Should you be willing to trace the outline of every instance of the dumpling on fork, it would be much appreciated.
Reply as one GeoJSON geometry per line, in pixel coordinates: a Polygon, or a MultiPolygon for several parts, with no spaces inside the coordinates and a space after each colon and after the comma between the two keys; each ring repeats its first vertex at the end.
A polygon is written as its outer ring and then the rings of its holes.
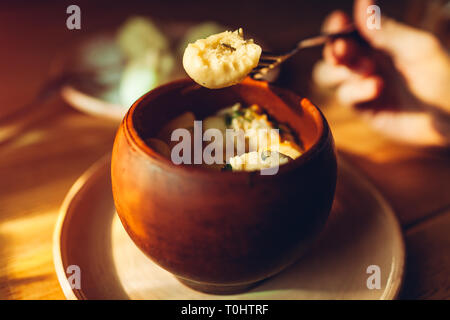
{"type": "Polygon", "coordinates": [[[254,43],[252,39],[244,40],[242,28],[233,32],[227,31],[209,36],[205,39],[200,39],[188,45],[184,52],[183,61],[183,66],[187,73],[194,81],[203,86],[212,89],[217,89],[233,85],[242,81],[258,64],[262,50],[260,46],[254,43]]]}

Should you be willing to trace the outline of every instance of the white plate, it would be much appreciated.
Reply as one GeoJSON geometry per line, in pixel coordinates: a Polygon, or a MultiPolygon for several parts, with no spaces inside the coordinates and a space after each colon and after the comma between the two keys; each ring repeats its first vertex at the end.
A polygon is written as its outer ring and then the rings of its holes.
{"type": "Polygon", "coordinates": [[[136,247],[122,226],[115,211],[112,197],[110,177],[110,156],[106,156],[77,180],[64,201],[54,233],[54,263],[61,286],[68,299],[394,299],[398,294],[404,273],[405,253],[403,238],[399,224],[391,208],[373,186],[353,171],[349,165],[340,160],[337,192],[331,216],[320,239],[310,253],[286,270],[249,291],[241,294],[220,296],[197,292],[183,285],[170,274],[155,264],[136,247]],[[368,289],[367,280],[371,275],[367,273],[367,268],[372,265],[380,267],[381,289],[368,289]],[[81,289],[72,289],[67,270],[70,265],[79,266],[81,271],[81,289]]]}

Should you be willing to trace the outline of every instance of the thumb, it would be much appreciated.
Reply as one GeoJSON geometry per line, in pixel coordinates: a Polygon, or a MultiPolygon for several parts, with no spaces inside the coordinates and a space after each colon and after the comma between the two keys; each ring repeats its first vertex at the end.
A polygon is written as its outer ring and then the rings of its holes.
{"type": "Polygon", "coordinates": [[[393,19],[383,15],[376,17],[375,15],[381,13],[375,11],[374,0],[355,0],[354,7],[354,18],[356,27],[364,39],[374,48],[381,50],[390,55],[396,60],[400,59],[405,61],[414,61],[417,57],[417,55],[423,53],[424,49],[433,48],[436,44],[436,39],[430,34],[402,23],[398,22],[393,19]],[[381,19],[381,23],[379,24],[379,28],[372,26],[374,19],[381,19]],[[423,49],[418,50],[419,46],[423,49]]]}

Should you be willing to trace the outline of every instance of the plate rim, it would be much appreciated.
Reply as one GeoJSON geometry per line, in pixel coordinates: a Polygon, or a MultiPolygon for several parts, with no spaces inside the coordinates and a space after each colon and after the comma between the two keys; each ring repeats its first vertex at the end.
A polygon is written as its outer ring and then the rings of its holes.
{"type": "Polygon", "coordinates": [[[77,300],[86,299],[86,297],[80,296],[74,292],[66,276],[64,265],[62,250],[63,244],[62,245],[63,238],[62,238],[65,226],[70,220],[70,208],[75,202],[76,198],[80,196],[82,190],[88,187],[92,182],[96,176],[102,173],[102,168],[108,164],[111,158],[111,153],[107,153],[95,162],[85,171],[82,174],[71,187],[65,197],[59,210],[58,217],[54,228],[53,237],[53,260],[56,274],[62,290],[67,299],[72,300],[77,300]]]}
{"type": "Polygon", "coordinates": [[[406,248],[404,234],[399,220],[397,215],[385,196],[382,193],[370,180],[367,176],[363,174],[360,170],[351,166],[351,162],[345,159],[342,155],[338,155],[338,168],[344,166],[347,168],[348,173],[358,180],[364,187],[368,189],[379,204],[385,214],[391,221],[393,227],[396,231],[396,235],[398,236],[400,257],[399,261],[397,261],[397,266],[389,276],[387,281],[391,280],[391,285],[388,290],[386,290],[379,300],[394,300],[398,298],[405,278],[406,254],[406,248]]]}
{"type": "Polygon", "coordinates": [[[89,115],[119,123],[123,118],[129,108],[121,105],[105,101],[96,97],[92,95],[87,94],[84,92],[71,85],[63,85],[60,91],[60,94],[64,101],[77,110],[89,115]]]}
{"type": "MultiPolygon", "coordinates": [[[[84,189],[88,187],[95,179],[97,175],[102,174],[102,168],[109,164],[111,157],[111,153],[107,153],[88,168],[75,182],[69,190],[63,201],[59,211],[53,234],[53,260],[56,274],[61,288],[65,296],[69,300],[88,300],[81,292],[77,293],[72,288],[65,273],[62,250],[63,248],[63,235],[64,229],[70,220],[71,208],[84,189]]],[[[357,169],[353,168],[350,162],[340,155],[338,157],[338,168],[345,167],[350,174],[368,189],[379,204],[386,216],[390,219],[399,243],[399,253],[400,257],[395,266],[389,275],[387,281],[392,283],[378,300],[388,300],[397,299],[400,293],[405,278],[406,250],[404,235],[398,218],[394,210],[387,200],[373,183],[357,169]]]]}

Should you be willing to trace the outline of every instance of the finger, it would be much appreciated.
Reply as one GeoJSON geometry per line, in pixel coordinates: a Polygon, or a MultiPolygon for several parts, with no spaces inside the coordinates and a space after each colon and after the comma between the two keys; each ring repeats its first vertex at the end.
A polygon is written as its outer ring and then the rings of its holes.
{"type": "Polygon", "coordinates": [[[360,57],[354,65],[350,68],[344,65],[334,64],[324,60],[317,62],[313,68],[312,74],[312,78],[315,83],[320,87],[327,88],[333,88],[341,84],[346,81],[354,79],[359,79],[367,77],[374,74],[375,68],[375,63],[370,58],[366,57],[360,57]]]}
{"type": "MultiPolygon", "coordinates": [[[[354,40],[341,38],[329,42],[325,45],[323,54],[326,60],[331,63],[336,64],[350,64],[359,53],[358,46],[354,40]]],[[[323,24],[322,31],[328,33],[338,32],[348,26],[351,22],[349,16],[342,11],[333,11],[325,20],[323,24]]]]}
{"type": "Polygon", "coordinates": [[[354,73],[364,77],[368,77],[370,75],[374,74],[375,70],[375,64],[374,60],[368,57],[362,57],[358,58],[351,63],[352,64],[348,66],[352,71],[354,73]]]}
{"type": "Polygon", "coordinates": [[[320,87],[325,88],[333,88],[337,86],[346,81],[352,77],[352,72],[346,67],[342,65],[333,65],[323,60],[317,62],[313,69],[312,74],[312,78],[314,82],[320,87]]]}
{"type": "Polygon", "coordinates": [[[324,47],[323,52],[323,56],[325,61],[330,64],[333,65],[337,65],[338,63],[338,61],[336,57],[333,52],[333,47],[332,43],[327,43],[324,47]]]}
{"type": "Polygon", "coordinates": [[[354,40],[341,38],[333,41],[328,42],[324,47],[323,52],[323,56],[326,61],[332,64],[342,64],[346,65],[351,66],[354,62],[362,53],[361,49],[354,40]]]}
{"type": "Polygon", "coordinates": [[[323,24],[322,25],[321,31],[324,32],[338,32],[348,25],[351,21],[349,17],[345,12],[339,10],[335,10],[337,11],[334,11],[326,17],[323,24]]]}
{"type": "Polygon", "coordinates": [[[360,51],[358,46],[354,40],[348,39],[340,38],[333,41],[330,45],[332,54],[337,63],[340,64],[351,65],[355,59],[359,56],[360,51]]]}
{"type": "Polygon", "coordinates": [[[325,61],[331,65],[344,65],[350,69],[354,72],[361,75],[367,76],[374,73],[375,69],[375,62],[370,58],[362,55],[361,50],[354,41],[350,41],[343,44],[338,43],[335,45],[331,44],[326,45],[323,50],[323,56],[325,61]],[[347,48],[339,48],[335,49],[336,45],[339,46],[344,46],[347,48]]]}
{"type": "Polygon", "coordinates": [[[337,97],[340,102],[344,105],[350,106],[354,106],[360,103],[368,102],[377,98],[380,94],[382,90],[383,86],[383,82],[381,78],[377,76],[371,76],[366,78],[360,77],[354,78],[347,81],[341,84],[338,88],[336,92],[337,97]]]}
{"type": "MultiPolygon", "coordinates": [[[[325,33],[333,32],[337,32],[342,29],[346,25],[347,25],[350,20],[347,14],[339,10],[334,11],[326,17],[322,26],[321,31],[325,33]]],[[[332,64],[337,64],[337,60],[333,52],[333,42],[331,41],[324,46],[323,55],[326,61],[332,64]]]]}

